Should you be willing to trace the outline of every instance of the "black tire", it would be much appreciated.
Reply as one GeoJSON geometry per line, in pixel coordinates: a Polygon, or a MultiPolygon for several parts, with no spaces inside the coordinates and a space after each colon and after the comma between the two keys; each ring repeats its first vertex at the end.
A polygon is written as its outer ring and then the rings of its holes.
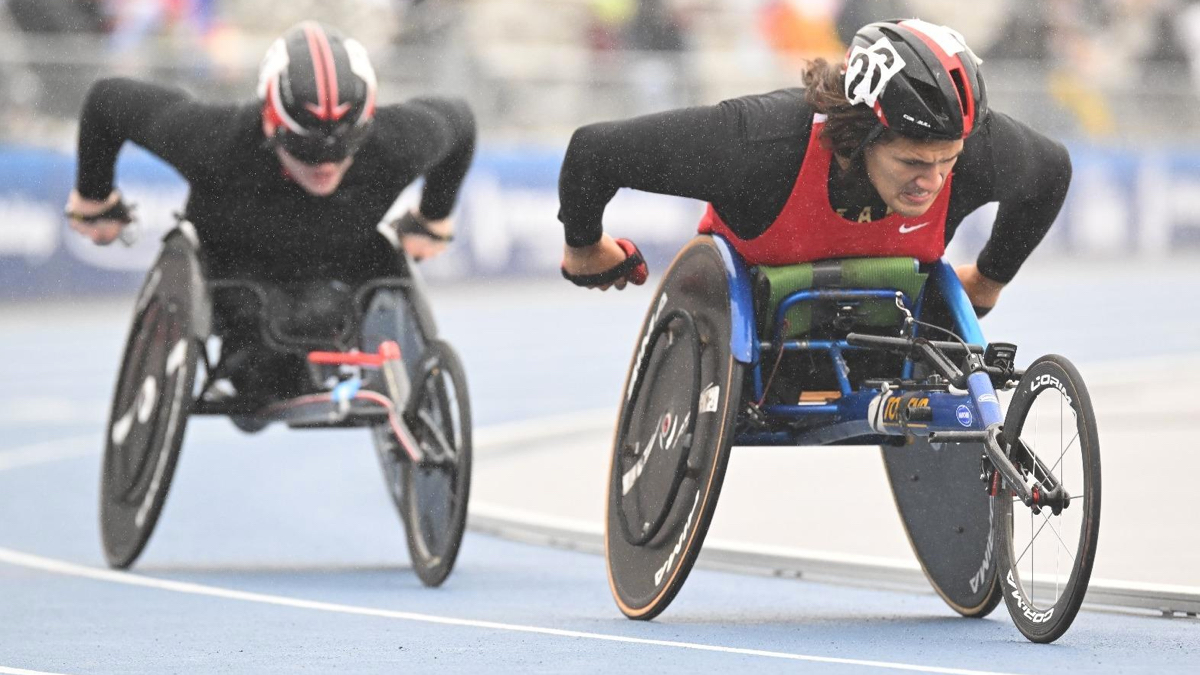
{"type": "Polygon", "coordinates": [[[472,423],[465,372],[457,355],[447,343],[436,340],[430,342],[423,359],[423,380],[414,382],[413,396],[417,396],[410,421],[410,429],[430,459],[420,464],[406,463],[401,467],[406,497],[402,502],[402,512],[406,525],[408,548],[417,574],[426,586],[438,587],[451,572],[461,545],[466,522],[472,462],[472,423]]]}
{"type": "Polygon", "coordinates": [[[1071,498],[1064,508],[1042,507],[1040,513],[1022,503],[1002,481],[994,500],[1000,581],[1009,611],[1019,631],[1033,642],[1047,643],[1056,640],[1070,627],[1086,595],[1096,550],[1101,504],[1101,470],[1096,421],[1088,393],[1076,368],[1062,356],[1050,355],[1038,359],[1027,369],[1011,401],[1005,420],[1003,436],[1010,458],[1029,480],[1043,472],[1035,467],[1048,468],[1071,498]]]}
{"type": "Polygon", "coordinates": [[[650,620],[665,610],[681,589],[699,554],[716,506],[729,457],[743,379],[743,366],[733,359],[730,348],[731,321],[728,282],[718,250],[709,237],[698,237],[680,252],[661,283],[645,320],[625,385],[611,463],[606,522],[606,555],[610,587],[621,612],[631,619],[650,620]]]}
{"type": "Polygon", "coordinates": [[[156,267],[142,293],[127,342],[107,426],[102,471],[100,515],[102,542],[108,565],[124,570],[133,564],[150,538],[166,500],[178,458],[192,400],[200,345],[193,335],[192,304],[186,288],[181,289],[169,275],[177,273],[168,266],[156,267]]]}
{"type": "Polygon", "coordinates": [[[376,427],[374,431],[377,448],[390,494],[405,525],[408,549],[414,570],[424,584],[433,587],[441,585],[452,571],[465,531],[472,462],[472,423],[465,372],[457,355],[447,343],[435,339],[426,344],[418,375],[413,381],[413,402],[406,417],[410,429],[429,459],[415,466],[394,441],[386,427],[376,427]]]}

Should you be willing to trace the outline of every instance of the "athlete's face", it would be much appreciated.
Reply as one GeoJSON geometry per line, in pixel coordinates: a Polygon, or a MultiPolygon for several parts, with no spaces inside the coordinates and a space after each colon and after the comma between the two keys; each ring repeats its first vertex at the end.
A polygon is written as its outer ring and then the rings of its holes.
{"type": "Polygon", "coordinates": [[[946,179],[956,162],[963,149],[963,141],[918,140],[899,137],[887,143],[877,143],[867,148],[864,154],[868,176],[876,191],[891,210],[907,217],[920,216],[928,210],[946,183],[946,179]]]}
{"type": "Polygon", "coordinates": [[[338,162],[331,162],[316,164],[307,164],[293,157],[279,146],[276,151],[282,165],[288,175],[307,192],[315,196],[323,197],[328,196],[337,189],[354,160],[352,156],[338,162]]]}

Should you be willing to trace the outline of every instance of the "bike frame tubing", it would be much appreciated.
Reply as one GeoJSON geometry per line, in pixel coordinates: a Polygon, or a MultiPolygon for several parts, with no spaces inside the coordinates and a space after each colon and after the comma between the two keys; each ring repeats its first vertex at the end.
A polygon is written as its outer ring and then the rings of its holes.
{"type": "Polygon", "coordinates": [[[731,308],[731,353],[734,359],[745,364],[756,364],[759,358],[759,348],[755,323],[755,314],[751,291],[751,277],[747,265],[724,237],[718,235],[711,235],[724,263],[728,283],[731,308]]]}
{"type": "MultiPolygon", "coordinates": [[[[843,340],[782,340],[782,328],[787,311],[802,303],[824,300],[840,301],[887,300],[900,299],[907,308],[910,304],[906,296],[898,291],[882,289],[805,289],[789,294],[780,303],[775,316],[774,342],[759,345],[759,353],[766,347],[788,351],[818,351],[828,353],[833,361],[835,374],[838,380],[840,393],[844,397],[853,393],[847,374],[849,369],[842,355],[845,350],[859,349],[843,340]]],[[[753,385],[756,400],[761,400],[765,391],[762,374],[762,361],[753,366],[753,385]]],[[[797,406],[804,409],[808,406],[797,406]]]]}
{"type": "MultiPolygon", "coordinates": [[[[945,301],[950,311],[955,332],[968,344],[985,345],[985,340],[973,307],[959,279],[951,266],[942,259],[934,263],[926,283],[927,288],[932,286],[945,301]]],[[[914,363],[910,360],[905,363],[902,375],[903,379],[912,379],[914,363]]],[[[923,292],[917,302],[914,314],[920,318],[927,294],[923,292]]],[[[916,326],[913,337],[920,335],[920,327],[916,326]]]]}
{"type": "Polygon", "coordinates": [[[978,395],[973,392],[913,391],[898,389],[885,390],[871,389],[856,392],[825,404],[773,405],[762,409],[769,419],[812,423],[800,429],[775,432],[747,432],[738,435],[735,445],[825,445],[867,436],[923,436],[943,432],[981,432],[1000,418],[999,404],[986,397],[996,398],[986,373],[977,373],[971,380],[980,391],[978,395]],[[928,421],[907,421],[903,408],[919,407],[930,410],[928,421]]]}
{"type": "Polygon", "coordinates": [[[305,355],[309,352],[330,349],[331,342],[349,348],[358,342],[361,319],[367,304],[373,293],[380,290],[392,290],[407,294],[416,310],[415,315],[423,334],[436,336],[436,324],[417,277],[382,277],[369,280],[356,289],[353,301],[355,310],[349,326],[332,340],[309,339],[289,336],[278,326],[276,318],[271,315],[270,308],[272,303],[268,288],[273,288],[278,294],[278,285],[252,279],[219,279],[208,281],[209,292],[233,289],[246,290],[257,299],[260,328],[260,334],[263,344],[279,352],[305,355]]]}
{"type": "MultiPolygon", "coordinates": [[[[798,303],[822,300],[900,299],[906,307],[912,305],[907,297],[895,290],[863,289],[800,290],[784,298],[775,316],[776,336],[774,344],[758,342],[749,269],[725,238],[713,236],[725,266],[731,302],[731,351],[736,360],[750,365],[755,398],[761,401],[764,391],[762,355],[764,347],[789,351],[823,351],[831,356],[841,395],[837,400],[823,404],[776,404],[761,408],[768,418],[797,424],[792,431],[746,432],[739,434],[735,442],[742,445],[823,445],[865,436],[926,436],[931,433],[951,431],[982,431],[1002,421],[1002,413],[988,374],[980,372],[969,375],[967,392],[915,391],[869,389],[854,392],[848,378],[843,352],[859,348],[841,340],[782,340],[779,334],[783,316],[798,303]],[[910,405],[929,409],[927,422],[908,421],[898,408],[910,405]]],[[[984,345],[984,339],[970,302],[952,267],[941,259],[933,265],[926,286],[931,286],[947,301],[957,334],[970,344],[984,345]]],[[[911,378],[913,361],[906,361],[902,377],[911,378]]],[[[915,312],[918,316],[926,298],[924,291],[916,302],[915,312]]]]}

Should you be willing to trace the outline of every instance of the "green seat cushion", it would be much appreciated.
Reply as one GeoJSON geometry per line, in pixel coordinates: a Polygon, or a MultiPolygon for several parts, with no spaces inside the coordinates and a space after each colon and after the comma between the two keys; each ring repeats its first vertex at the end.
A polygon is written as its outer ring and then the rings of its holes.
{"type": "MultiPolygon", "coordinates": [[[[928,274],[920,272],[919,262],[912,258],[895,257],[891,258],[857,258],[834,260],[775,267],[761,266],[757,267],[756,298],[759,309],[759,322],[763,339],[772,335],[775,313],[781,301],[789,295],[799,290],[832,288],[849,289],[889,289],[901,291],[907,296],[910,311],[923,287],[928,274]]],[[[853,312],[855,326],[882,326],[899,325],[904,317],[893,300],[866,300],[855,304],[853,312]]],[[[790,309],[786,315],[787,327],[785,337],[796,337],[809,332],[814,325],[814,311],[819,303],[809,301],[800,303],[790,309]]]]}

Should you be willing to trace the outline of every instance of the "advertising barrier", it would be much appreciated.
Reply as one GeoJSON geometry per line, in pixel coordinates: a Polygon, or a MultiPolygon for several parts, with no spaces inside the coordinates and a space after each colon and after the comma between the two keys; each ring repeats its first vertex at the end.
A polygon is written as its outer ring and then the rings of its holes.
{"type": "MultiPolygon", "coordinates": [[[[174,171],[141,149],[127,145],[117,165],[118,184],[129,201],[136,203],[141,237],[135,245],[98,247],[69,231],[61,210],[74,179],[74,158],[69,152],[0,145],[0,301],[60,296],[133,293],[157,251],[159,239],[173,224],[186,203],[187,186],[174,171]]],[[[1038,251],[1038,256],[1125,256],[1160,257],[1200,248],[1200,152],[1111,149],[1073,144],[1074,179],[1064,211],[1038,251]]],[[[485,147],[479,152],[455,213],[459,237],[446,255],[423,266],[428,278],[461,280],[514,276],[554,279],[561,259],[563,238],[558,212],[557,178],[563,154],[559,147],[485,147]]],[[[623,189],[606,209],[606,231],[636,240],[653,269],[661,271],[681,245],[691,237],[704,207],[698,202],[623,189]]],[[[962,225],[947,255],[968,260],[986,241],[996,205],[987,205],[974,214],[962,225]]],[[[418,184],[401,195],[388,218],[418,201],[418,184]]]]}

